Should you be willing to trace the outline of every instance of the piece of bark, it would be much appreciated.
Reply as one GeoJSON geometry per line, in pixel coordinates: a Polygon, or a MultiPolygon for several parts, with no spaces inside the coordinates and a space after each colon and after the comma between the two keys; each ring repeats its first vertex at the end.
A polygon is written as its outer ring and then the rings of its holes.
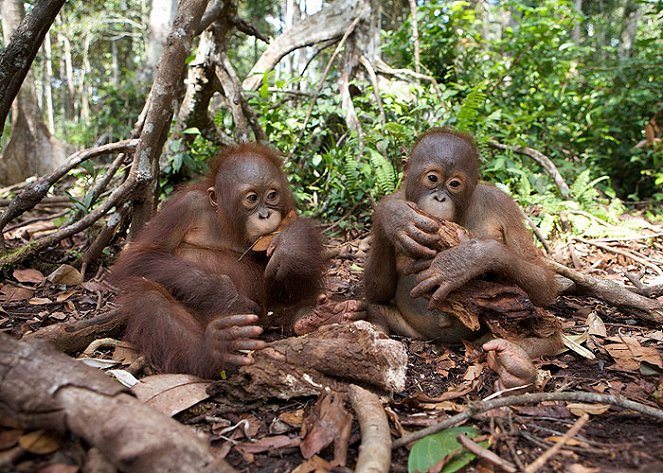
{"type": "Polygon", "coordinates": [[[17,341],[0,332],[0,414],[17,420],[24,429],[42,428],[58,432],[73,432],[95,448],[120,471],[133,473],[168,472],[230,472],[235,470],[224,461],[215,458],[204,441],[187,427],[145,405],[125,392],[123,386],[101,372],[73,360],[46,343],[17,341]]]}
{"type": "MultiPolygon", "coordinates": [[[[547,337],[562,329],[560,322],[550,313],[533,305],[527,294],[519,287],[513,284],[475,279],[449,294],[447,298],[436,304],[435,308],[458,319],[468,328],[475,331],[480,329],[482,323],[488,326],[493,334],[504,338],[535,337],[547,337]]],[[[442,251],[459,245],[473,237],[469,231],[455,222],[438,219],[417,209],[415,210],[437,221],[440,226],[438,233],[440,238],[436,245],[438,250],[442,251]]]]}
{"type": "Polygon", "coordinates": [[[313,407],[308,410],[303,422],[300,434],[302,441],[300,445],[300,450],[304,458],[308,460],[328,446],[333,444],[334,456],[330,463],[333,466],[346,466],[347,452],[351,433],[353,416],[345,409],[345,395],[332,391],[322,395],[313,407]]]}
{"type": "Polygon", "coordinates": [[[243,401],[273,398],[286,399],[320,394],[330,389],[344,393],[348,386],[341,379],[369,385],[382,391],[395,392],[404,390],[407,364],[407,354],[403,345],[398,341],[390,339],[367,322],[359,321],[350,324],[325,326],[316,331],[300,337],[293,337],[272,342],[264,349],[253,353],[254,363],[248,366],[243,366],[227,380],[218,381],[207,390],[212,396],[223,392],[243,401]]]}
{"type": "Polygon", "coordinates": [[[34,332],[25,334],[23,340],[42,340],[47,341],[54,345],[57,349],[65,353],[72,354],[77,353],[88,347],[90,343],[99,338],[116,338],[120,336],[126,325],[126,320],[118,315],[117,311],[112,311],[92,318],[79,320],[72,322],[55,324],[40,328],[34,332]]]}
{"type": "Polygon", "coordinates": [[[562,326],[560,321],[556,319],[554,315],[541,308],[534,306],[525,292],[516,285],[480,280],[473,280],[457,290],[452,292],[447,298],[436,305],[436,309],[456,317],[467,327],[472,330],[479,330],[481,323],[485,323],[496,336],[507,338],[532,337],[548,337],[560,330],[562,326]]]}

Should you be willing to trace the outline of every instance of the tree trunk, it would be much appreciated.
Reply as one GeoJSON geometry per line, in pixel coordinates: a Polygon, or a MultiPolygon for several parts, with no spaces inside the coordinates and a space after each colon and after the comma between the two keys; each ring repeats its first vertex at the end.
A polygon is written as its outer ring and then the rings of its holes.
{"type": "MultiPolygon", "coordinates": [[[[65,0],[37,0],[33,5],[31,13],[25,18],[21,15],[23,6],[20,2],[16,4],[17,16],[11,24],[3,12],[0,16],[5,24],[3,31],[6,47],[0,50],[0,137],[2,136],[3,128],[13,102],[18,93],[36,55],[43,39],[63,4],[65,0]],[[11,33],[13,33],[13,37],[9,40],[11,33]]],[[[5,9],[9,12],[14,4],[6,5],[0,1],[0,8],[5,9]]]]}
{"type": "MultiPolygon", "coordinates": [[[[34,80],[30,72],[26,76],[20,91],[12,105],[12,135],[0,161],[0,184],[10,184],[22,181],[32,175],[39,175],[48,173],[63,163],[67,156],[66,146],[54,137],[51,134],[43,121],[41,111],[38,106],[35,91],[34,80]]],[[[5,44],[9,43],[11,35],[22,21],[25,15],[22,0],[5,0],[2,5],[2,16],[3,32],[5,44]]]]}
{"type": "Polygon", "coordinates": [[[621,34],[621,41],[619,47],[618,53],[620,61],[630,58],[637,31],[639,19],[643,13],[638,2],[632,1],[627,2],[624,8],[623,24],[621,34]]]}
{"type": "Polygon", "coordinates": [[[149,37],[146,49],[146,60],[143,72],[145,79],[149,82],[153,78],[158,64],[166,43],[167,37],[171,29],[177,10],[177,0],[152,0],[151,5],[149,32],[149,37]]]}
{"type": "Polygon", "coordinates": [[[55,130],[55,126],[52,91],[52,82],[53,74],[52,59],[50,34],[46,34],[44,41],[44,55],[45,71],[43,79],[44,93],[44,109],[45,107],[48,123],[49,130],[52,134],[55,130]]]}

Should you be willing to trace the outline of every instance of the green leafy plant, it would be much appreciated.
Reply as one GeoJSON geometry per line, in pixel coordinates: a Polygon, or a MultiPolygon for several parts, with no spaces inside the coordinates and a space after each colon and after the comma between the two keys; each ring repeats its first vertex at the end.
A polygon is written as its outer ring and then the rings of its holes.
{"type": "MultiPolygon", "coordinates": [[[[460,435],[465,435],[471,438],[476,437],[479,433],[477,429],[473,427],[457,427],[444,430],[435,434],[425,437],[414,444],[410,452],[408,459],[408,469],[409,473],[414,473],[418,472],[423,473],[428,471],[434,467],[443,473],[452,473],[459,470],[476,458],[474,454],[466,450],[458,443],[457,438],[460,435]]],[[[487,447],[488,442],[479,442],[483,447],[487,447]]]]}

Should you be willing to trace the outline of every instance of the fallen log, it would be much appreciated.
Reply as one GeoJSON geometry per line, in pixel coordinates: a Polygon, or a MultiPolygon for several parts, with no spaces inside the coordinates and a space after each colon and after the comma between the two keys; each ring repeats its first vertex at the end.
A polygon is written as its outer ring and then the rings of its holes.
{"type": "Polygon", "coordinates": [[[36,341],[20,342],[0,332],[0,414],[17,420],[22,427],[28,429],[45,429],[56,432],[72,432],[99,450],[104,457],[120,471],[129,473],[188,472],[231,472],[235,471],[228,463],[213,456],[206,442],[185,426],[147,406],[125,392],[124,387],[101,372],[69,358],[48,344],[36,341]]]}
{"type": "Polygon", "coordinates": [[[325,326],[314,332],[298,337],[293,337],[272,342],[265,348],[252,354],[254,361],[252,365],[242,367],[227,379],[215,382],[207,391],[212,395],[225,393],[245,402],[267,398],[289,399],[295,397],[317,395],[330,389],[339,392],[346,392],[348,387],[345,380],[365,385],[384,392],[396,392],[404,390],[407,365],[407,352],[399,341],[390,339],[367,322],[359,321],[349,324],[325,326]]]}

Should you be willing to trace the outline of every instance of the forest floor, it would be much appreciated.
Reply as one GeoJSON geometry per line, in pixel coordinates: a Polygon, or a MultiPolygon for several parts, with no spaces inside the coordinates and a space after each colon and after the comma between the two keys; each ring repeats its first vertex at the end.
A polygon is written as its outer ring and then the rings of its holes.
{"type": "MultiPolygon", "coordinates": [[[[522,469],[561,439],[582,413],[589,413],[589,421],[538,471],[561,472],[600,472],[663,471],[663,423],[647,416],[607,405],[555,402],[544,402],[537,405],[502,408],[469,420],[464,426],[473,426],[491,451],[522,469]]],[[[547,376],[544,391],[579,391],[619,395],[655,407],[663,408],[663,328],[637,319],[597,299],[570,295],[561,296],[550,310],[563,321],[566,335],[581,335],[580,342],[596,356],[589,360],[570,350],[540,362],[538,366],[547,376]]],[[[214,454],[223,457],[242,472],[274,472],[347,471],[354,466],[361,435],[355,421],[347,445],[347,468],[330,466],[339,447],[321,443],[307,462],[301,454],[302,427],[313,414],[316,398],[246,403],[184,394],[190,397],[174,418],[207,436],[214,454]]],[[[386,406],[393,438],[426,427],[466,409],[470,402],[484,399],[494,392],[495,374],[485,365],[485,356],[471,345],[453,346],[402,339],[409,356],[406,388],[387,399],[386,406]]],[[[114,292],[103,282],[105,266],[80,284],[65,284],[66,279],[46,278],[54,262],[67,250],[77,247],[75,238],[29,267],[15,272],[0,285],[0,331],[19,337],[43,326],[91,317],[113,308],[114,292]]],[[[651,238],[605,241],[606,250],[581,242],[573,242],[576,270],[627,284],[624,273],[643,267],[627,256],[609,250],[621,248],[651,263],[643,282],[647,284],[663,282],[654,269],[663,267],[663,229],[649,225],[642,235],[659,234],[651,238]]],[[[24,444],[20,455],[4,456],[27,434],[8,419],[0,418],[0,472],[74,473],[83,470],[88,446],[75,436],[57,437],[52,449],[32,449],[24,444]]],[[[361,298],[362,268],[365,256],[365,232],[357,232],[356,238],[331,242],[334,253],[326,281],[326,290],[340,298],[361,298]]],[[[96,360],[107,359],[107,367],[124,368],[137,356],[123,347],[101,347],[91,357],[96,360]]],[[[26,240],[53,227],[52,219],[26,223],[8,234],[8,241],[26,240]]],[[[408,449],[403,448],[393,451],[391,472],[408,472],[408,449]]],[[[462,471],[486,472],[503,471],[485,460],[475,460],[462,471]]],[[[137,378],[155,373],[147,366],[137,378]]],[[[556,259],[570,265],[563,256],[556,259]]],[[[569,254],[566,245],[560,254],[569,254]]],[[[174,408],[166,401],[165,410],[174,408]]]]}

